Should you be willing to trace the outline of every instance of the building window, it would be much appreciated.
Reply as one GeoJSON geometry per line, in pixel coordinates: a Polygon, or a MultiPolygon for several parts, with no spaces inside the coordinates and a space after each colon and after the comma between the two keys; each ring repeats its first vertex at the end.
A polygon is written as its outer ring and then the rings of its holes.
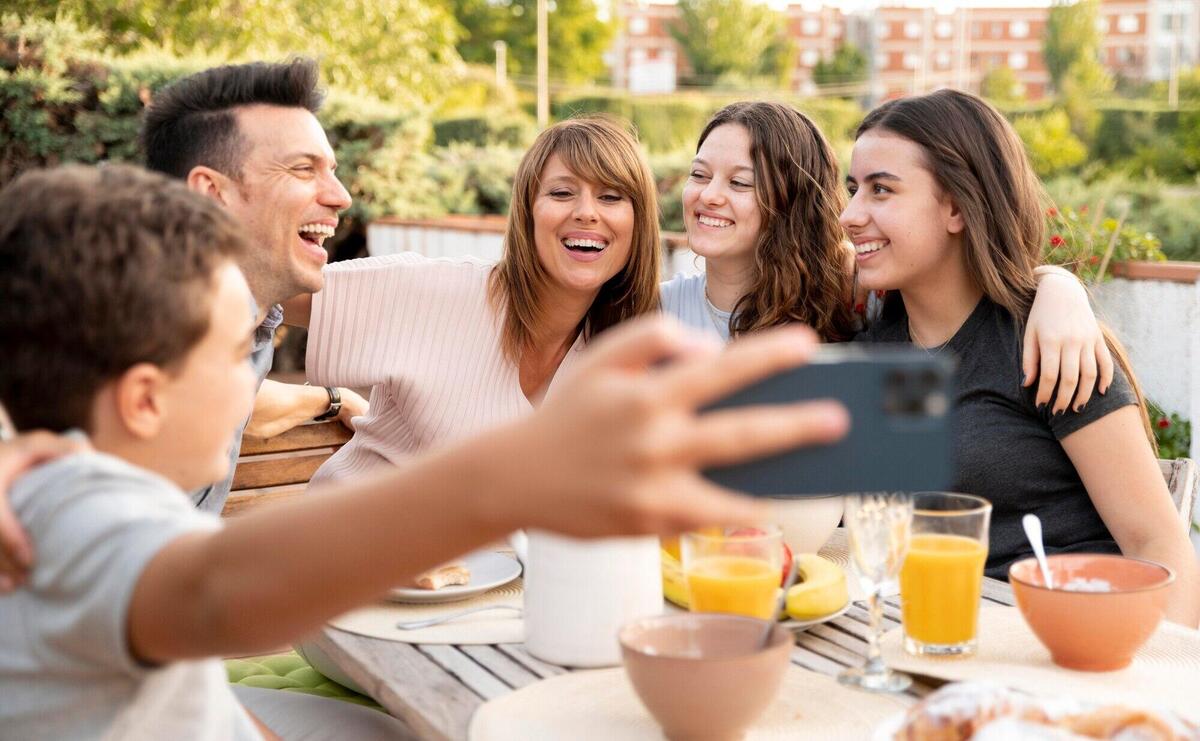
{"type": "Polygon", "coordinates": [[[1021,70],[1027,68],[1028,64],[1028,55],[1023,52],[1013,52],[1008,55],[1008,66],[1015,70],[1021,70]]]}
{"type": "Polygon", "coordinates": [[[1186,13],[1169,13],[1162,16],[1162,31],[1167,32],[1182,31],[1185,27],[1187,23],[1186,13]]]}
{"type": "Polygon", "coordinates": [[[938,20],[935,26],[935,35],[939,38],[949,38],[952,36],[954,29],[953,23],[949,20],[938,20]]]}
{"type": "Polygon", "coordinates": [[[971,34],[973,38],[980,38],[982,34],[981,24],[977,22],[972,22],[971,27],[971,34]]]}
{"type": "Polygon", "coordinates": [[[649,24],[647,18],[643,16],[634,16],[629,23],[629,30],[632,35],[643,35],[647,33],[649,24]]]}
{"type": "Polygon", "coordinates": [[[630,53],[631,64],[639,64],[644,63],[647,59],[647,53],[645,49],[639,48],[634,48],[630,53]]]}
{"type": "Polygon", "coordinates": [[[1106,17],[1099,17],[1096,21],[1096,28],[1099,33],[1106,34],[1110,31],[1110,20],[1106,17]]]}
{"type": "Polygon", "coordinates": [[[922,27],[920,23],[916,21],[909,21],[904,24],[904,36],[910,39],[915,39],[920,37],[922,33],[922,27]]]}
{"type": "Polygon", "coordinates": [[[1122,65],[1129,64],[1133,59],[1133,54],[1130,48],[1124,47],[1120,47],[1115,50],[1117,63],[1122,65]]]}
{"type": "Polygon", "coordinates": [[[1118,32],[1127,34],[1139,32],[1139,22],[1136,15],[1125,14],[1120,16],[1117,21],[1117,28],[1118,32]]]}
{"type": "Polygon", "coordinates": [[[815,66],[820,61],[820,55],[818,51],[814,49],[807,49],[802,52],[800,57],[802,65],[810,68],[815,66]]]}
{"type": "Polygon", "coordinates": [[[1009,27],[1009,33],[1012,38],[1024,38],[1028,37],[1030,29],[1028,22],[1020,20],[1010,22],[1009,27]]]}
{"type": "Polygon", "coordinates": [[[879,39],[884,39],[888,38],[890,31],[888,22],[879,22],[876,27],[876,34],[879,39]]]}
{"type": "Polygon", "coordinates": [[[875,64],[876,68],[881,70],[889,68],[890,64],[890,58],[888,53],[884,52],[878,52],[875,56],[875,64]]]}
{"type": "Polygon", "coordinates": [[[990,38],[999,39],[1004,37],[1004,24],[999,22],[990,23],[990,38]]]}
{"type": "Polygon", "coordinates": [[[912,52],[903,54],[902,62],[905,69],[914,70],[918,68],[920,64],[920,56],[917,54],[912,52]]]}
{"type": "Polygon", "coordinates": [[[941,69],[946,69],[950,67],[951,61],[951,54],[947,51],[943,50],[937,52],[935,56],[935,62],[937,67],[941,69]]]}
{"type": "Polygon", "coordinates": [[[821,24],[819,19],[811,17],[807,17],[802,20],[801,27],[802,34],[806,36],[814,36],[819,34],[821,29],[821,24]]]}

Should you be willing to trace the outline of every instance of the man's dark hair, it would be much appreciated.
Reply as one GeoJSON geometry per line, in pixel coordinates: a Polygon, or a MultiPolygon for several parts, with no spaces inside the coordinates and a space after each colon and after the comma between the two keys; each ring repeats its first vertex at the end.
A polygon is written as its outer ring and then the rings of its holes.
{"type": "Polygon", "coordinates": [[[210,199],[189,191],[183,183],[128,165],[98,167],[75,166],[27,172],[0,191],[6,217],[0,220],[0,303],[0,399],[18,430],[45,428],[55,431],[91,427],[91,411],[96,392],[137,363],[146,362],[171,369],[208,331],[211,308],[210,292],[216,268],[244,252],[244,238],[235,220],[210,199]]]}
{"type": "Polygon", "coordinates": [[[316,61],[308,58],[299,58],[283,63],[254,63],[216,67],[180,79],[166,87],[154,96],[145,115],[140,137],[148,168],[179,178],[185,178],[194,166],[203,165],[239,180],[246,144],[238,129],[234,112],[237,107],[259,104],[306,109],[315,114],[322,104],[323,94],[317,87],[319,71],[316,61]]]}

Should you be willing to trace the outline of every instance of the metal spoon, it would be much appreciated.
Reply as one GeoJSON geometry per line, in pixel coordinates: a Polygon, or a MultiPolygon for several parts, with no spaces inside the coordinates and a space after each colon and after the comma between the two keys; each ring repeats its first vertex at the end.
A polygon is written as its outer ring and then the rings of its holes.
{"type": "Polygon", "coordinates": [[[1032,546],[1040,567],[1045,585],[1048,589],[1054,589],[1053,581],[1046,557],[1043,545],[1042,528],[1040,520],[1036,514],[1025,514],[1022,520],[1024,531],[1032,546]]]}
{"type": "Polygon", "coordinates": [[[433,626],[468,615],[489,610],[507,610],[514,611],[519,614],[523,611],[521,607],[506,605],[492,605],[474,608],[427,619],[397,623],[396,628],[400,630],[413,630],[433,626]]]}

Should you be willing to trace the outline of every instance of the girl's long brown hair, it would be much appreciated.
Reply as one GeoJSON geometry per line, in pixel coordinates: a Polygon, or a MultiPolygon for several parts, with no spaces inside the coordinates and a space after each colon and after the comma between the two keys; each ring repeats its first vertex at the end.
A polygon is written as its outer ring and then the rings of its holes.
{"type": "Polygon", "coordinates": [[[504,254],[490,276],[490,296],[503,314],[502,343],[506,354],[514,363],[536,339],[534,335],[545,311],[538,298],[550,278],[538,257],[534,236],[533,204],[537,196],[542,171],[552,155],[557,155],[576,176],[619,192],[632,201],[634,220],[630,255],[623,269],[603,285],[580,325],[585,340],[626,319],[659,309],[660,251],[659,217],[654,178],[633,134],[617,120],[606,116],[590,116],[563,121],[543,131],[521,160],[515,177],[504,242],[504,254]]]}
{"type": "Polygon", "coordinates": [[[734,307],[730,329],[731,336],[795,321],[810,325],[824,341],[847,341],[854,333],[844,263],[843,232],[838,220],[845,202],[836,157],[820,130],[809,118],[789,106],[768,102],[743,102],[730,105],[717,112],[704,128],[697,145],[698,151],[711,132],[721,125],[737,124],[749,131],[756,196],[763,223],[755,246],[756,268],[750,289],[734,307]]]}
{"type": "MultiPolygon", "coordinates": [[[[858,127],[856,139],[872,129],[882,129],[919,145],[924,150],[925,164],[945,194],[954,201],[963,217],[965,258],[969,274],[987,297],[1010,313],[1022,331],[1037,291],[1034,268],[1041,264],[1045,234],[1044,212],[1048,201],[1014,129],[994,107],[974,95],[952,90],[941,90],[934,93],[890,101],[873,110],[858,127]]],[[[1155,445],[1143,393],[1134,374],[1126,350],[1108,327],[1101,326],[1107,345],[1136,393],[1148,439],[1155,445]]]]}

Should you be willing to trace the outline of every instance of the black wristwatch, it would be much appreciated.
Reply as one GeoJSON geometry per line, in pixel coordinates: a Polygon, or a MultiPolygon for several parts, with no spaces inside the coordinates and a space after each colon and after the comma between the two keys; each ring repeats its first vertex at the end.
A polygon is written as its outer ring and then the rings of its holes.
{"type": "Polygon", "coordinates": [[[336,417],[340,412],[342,404],[340,392],[338,388],[334,387],[325,387],[329,397],[329,407],[324,413],[314,418],[314,421],[322,421],[336,417]]]}

